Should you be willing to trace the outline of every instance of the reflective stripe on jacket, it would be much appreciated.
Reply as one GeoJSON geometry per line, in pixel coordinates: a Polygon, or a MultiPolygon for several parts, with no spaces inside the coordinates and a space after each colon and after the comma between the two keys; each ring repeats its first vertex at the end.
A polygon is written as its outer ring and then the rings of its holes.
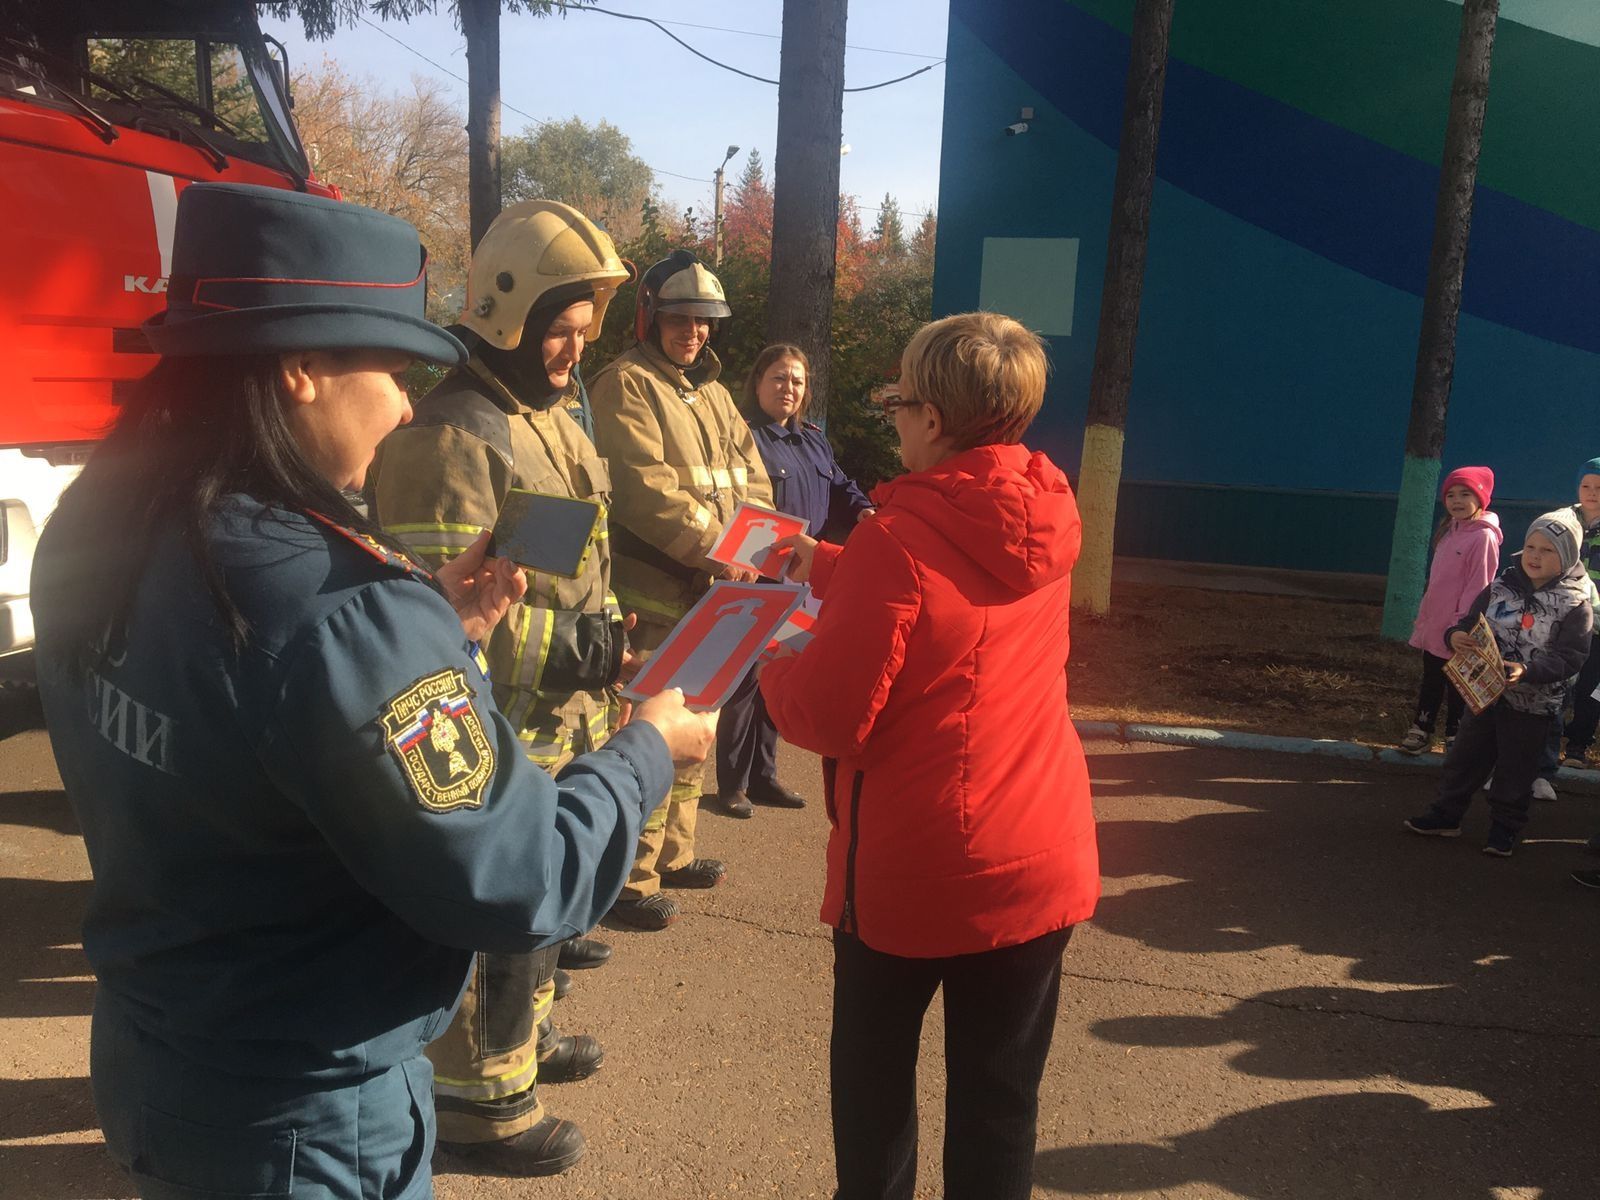
{"type": "MultiPolygon", "coordinates": [[[[542,411],[521,403],[478,359],[451,373],[416,405],[414,420],[385,439],[375,473],[375,514],[380,523],[433,566],[461,552],[494,521],[510,488],[607,502],[610,483],[605,463],[561,402],[542,411]]],[[[488,642],[487,657],[497,703],[515,727],[529,759],[548,768],[559,762],[581,730],[593,745],[603,741],[610,713],[602,689],[614,679],[621,653],[620,610],[610,592],[610,547],[604,515],[579,575],[574,580],[528,570],[525,600],[513,605],[488,642]]]]}
{"type": "Polygon", "coordinates": [[[627,609],[670,623],[690,607],[718,566],[705,558],[741,499],[771,507],[772,490],[750,431],[725,387],[716,381],[721,363],[708,348],[700,365],[685,373],[655,347],[638,342],[595,375],[588,386],[595,424],[596,443],[612,471],[612,522],[617,531],[614,562],[617,594],[627,609]]]}

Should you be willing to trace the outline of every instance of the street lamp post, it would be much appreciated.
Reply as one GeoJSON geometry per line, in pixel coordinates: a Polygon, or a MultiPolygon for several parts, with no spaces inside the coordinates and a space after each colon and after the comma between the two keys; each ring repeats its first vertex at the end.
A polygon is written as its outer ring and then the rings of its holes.
{"type": "Polygon", "coordinates": [[[714,249],[714,266],[721,267],[724,247],[723,234],[723,209],[724,177],[726,164],[741,149],[736,145],[729,145],[721,163],[714,173],[714,217],[713,221],[714,249]]]}

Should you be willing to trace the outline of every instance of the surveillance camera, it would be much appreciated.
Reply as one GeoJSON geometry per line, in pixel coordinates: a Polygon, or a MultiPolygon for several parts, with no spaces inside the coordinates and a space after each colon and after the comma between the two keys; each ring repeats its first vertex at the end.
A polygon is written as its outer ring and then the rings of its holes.
{"type": "Polygon", "coordinates": [[[1027,132],[1029,128],[1029,124],[1025,121],[1019,121],[1007,126],[1004,131],[1007,136],[1016,136],[1027,132]]]}

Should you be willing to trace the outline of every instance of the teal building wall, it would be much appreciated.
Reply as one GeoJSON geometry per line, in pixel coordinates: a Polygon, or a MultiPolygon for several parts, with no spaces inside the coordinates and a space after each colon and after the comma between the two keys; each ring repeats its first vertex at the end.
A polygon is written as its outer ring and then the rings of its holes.
{"type": "MultiPolygon", "coordinates": [[[[1461,7],[1451,0],[1177,0],[1117,530],[1119,554],[1382,574],[1387,568],[1461,7]]],[[[1497,503],[1516,547],[1524,517],[1571,499],[1576,465],[1600,451],[1600,154],[1600,1],[1502,0],[1464,294],[1444,465],[1489,464],[1497,475],[1497,503]]],[[[936,314],[981,307],[1011,312],[1050,339],[1054,371],[1045,411],[1027,439],[1076,472],[1095,343],[1133,0],[951,0],[934,301],[936,314]],[[1034,109],[1026,134],[1006,135],[1025,107],[1034,109]]]]}

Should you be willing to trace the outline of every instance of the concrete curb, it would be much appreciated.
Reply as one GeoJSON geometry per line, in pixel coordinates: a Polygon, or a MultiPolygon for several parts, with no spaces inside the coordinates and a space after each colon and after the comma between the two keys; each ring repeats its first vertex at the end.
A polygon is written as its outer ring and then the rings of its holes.
{"type": "MultiPolygon", "coordinates": [[[[1403,755],[1395,749],[1327,739],[1297,738],[1201,728],[1077,720],[1074,724],[1082,738],[1110,738],[1123,743],[1145,742],[1201,748],[1217,748],[1326,756],[1372,764],[1412,769],[1437,770],[1442,764],[1444,755],[1432,752],[1417,756],[1403,755]]],[[[1600,770],[1561,767],[1557,773],[1557,782],[1567,789],[1585,793],[1600,793],[1600,770]]]]}

